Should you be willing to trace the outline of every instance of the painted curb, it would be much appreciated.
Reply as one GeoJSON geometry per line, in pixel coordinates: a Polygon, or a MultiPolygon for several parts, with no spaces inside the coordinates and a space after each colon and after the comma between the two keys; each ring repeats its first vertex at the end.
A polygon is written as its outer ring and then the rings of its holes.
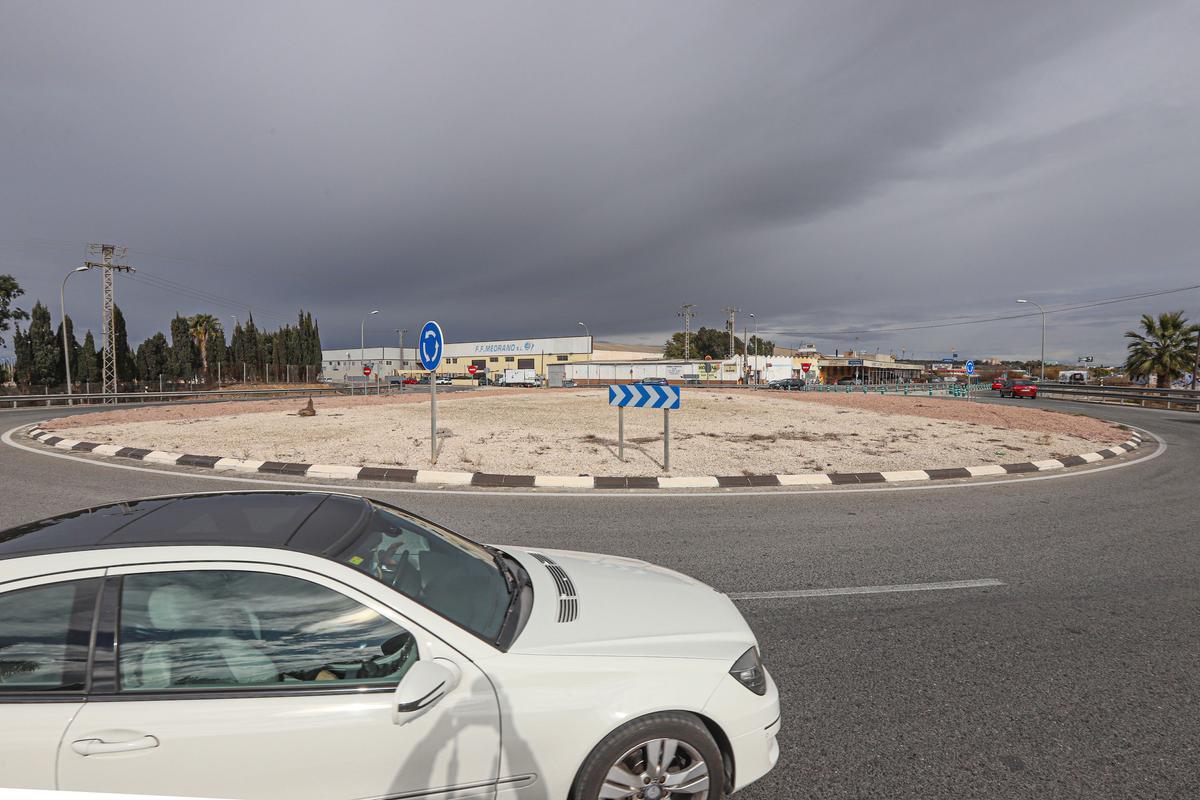
{"type": "Polygon", "coordinates": [[[446,486],[581,489],[664,489],[755,488],[789,486],[820,486],[935,481],[1059,470],[1101,461],[1123,455],[1140,447],[1144,437],[1132,430],[1126,442],[1095,452],[1039,461],[933,469],[876,472],[777,474],[727,476],[684,476],[678,477],[509,475],[386,467],[369,467],[246,460],[217,456],[174,453],[93,443],[64,438],[42,428],[39,422],[25,430],[28,437],[55,448],[168,465],[327,479],[375,481],[446,486]]]}

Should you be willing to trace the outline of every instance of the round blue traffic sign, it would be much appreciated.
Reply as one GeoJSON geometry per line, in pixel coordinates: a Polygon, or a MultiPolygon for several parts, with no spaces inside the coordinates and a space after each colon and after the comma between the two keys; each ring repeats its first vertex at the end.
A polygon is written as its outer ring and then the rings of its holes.
{"type": "Polygon", "coordinates": [[[444,339],[442,330],[436,321],[428,321],[421,330],[418,345],[418,349],[421,362],[425,369],[429,371],[435,371],[441,363],[444,339]]]}

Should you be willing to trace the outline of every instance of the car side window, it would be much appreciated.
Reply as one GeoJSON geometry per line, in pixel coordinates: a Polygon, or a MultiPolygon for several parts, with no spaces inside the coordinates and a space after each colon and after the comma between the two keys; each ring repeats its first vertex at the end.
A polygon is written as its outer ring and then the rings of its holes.
{"type": "Polygon", "coordinates": [[[93,613],[99,578],[61,582],[0,593],[0,696],[13,693],[82,691],[85,687],[87,664],[93,613]]]}
{"type": "Polygon", "coordinates": [[[200,570],[126,575],[123,579],[118,639],[119,686],[122,692],[154,692],[190,690],[307,689],[379,684],[395,685],[418,657],[415,639],[408,631],[369,608],[333,590],[300,578],[263,572],[200,570]]]}

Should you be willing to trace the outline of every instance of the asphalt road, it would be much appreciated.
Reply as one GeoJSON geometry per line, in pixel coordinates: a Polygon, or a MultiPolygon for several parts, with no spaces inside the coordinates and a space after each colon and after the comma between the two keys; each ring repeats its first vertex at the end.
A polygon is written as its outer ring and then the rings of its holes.
{"type": "MultiPolygon", "coordinates": [[[[740,602],[762,643],[765,661],[781,687],[784,709],[781,764],[742,798],[951,798],[980,797],[1195,798],[1200,790],[1200,415],[1048,402],[1045,407],[1089,413],[1148,429],[1169,445],[1163,456],[1124,468],[1059,479],[963,488],[851,493],[644,497],[537,497],[468,493],[379,495],[482,540],[626,554],[672,566],[729,593],[994,578],[1006,585],[984,589],[740,602]]],[[[0,446],[0,527],[99,502],[178,491],[247,488],[242,484],[121,470],[51,458],[0,446]]],[[[0,412],[2,429],[46,417],[44,410],[0,412]]],[[[670,626],[672,616],[690,611],[663,608],[629,624],[670,626]]]]}

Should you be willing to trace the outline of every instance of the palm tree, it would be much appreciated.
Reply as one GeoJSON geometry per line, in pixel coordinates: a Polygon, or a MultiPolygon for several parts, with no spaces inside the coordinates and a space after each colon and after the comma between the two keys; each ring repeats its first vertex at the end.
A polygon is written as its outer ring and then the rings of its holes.
{"type": "Polygon", "coordinates": [[[209,314],[195,314],[188,319],[189,331],[192,339],[196,342],[202,362],[202,369],[206,379],[208,378],[207,349],[208,340],[218,329],[219,324],[215,317],[209,314]]]}
{"type": "Polygon", "coordinates": [[[1152,315],[1144,314],[1141,319],[1142,332],[1127,331],[1124,336],[1130,339],[1125,367],[1131,377],[1142,378],[1155,374],[1159,388],[1169,388],[1175,377],[1191,369],[1191,352],[1196,337],[1200,332],[1200,325],[1189,325],[1182,311],[1161,313],[1156,320],[1152,315]]]}

